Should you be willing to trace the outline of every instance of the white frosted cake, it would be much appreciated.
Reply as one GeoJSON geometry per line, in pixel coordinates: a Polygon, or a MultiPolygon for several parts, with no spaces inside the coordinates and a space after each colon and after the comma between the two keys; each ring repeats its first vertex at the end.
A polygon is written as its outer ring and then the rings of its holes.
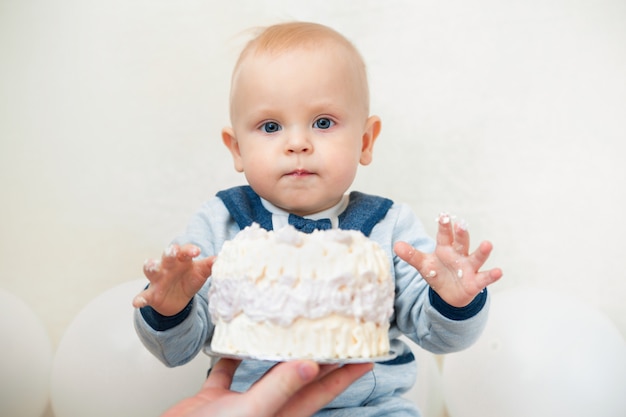
{"type": "Polygon", "coordinates": [[[390,276],[390,266],[386,255],[377,243],[367,238],[360,232],[335,229],[304,234],[289,226],[276,231],[267,231],[254,224],[240,232],[234,239],[225,243],[213,267],[209,298],[209,309],[215,328],[210,349],[216,353],[265,358],[289,359],[293,358],[334,359],[372,358],[387,355],[389,351],[389,320],[393,311],[394,285],[390,276]]]}

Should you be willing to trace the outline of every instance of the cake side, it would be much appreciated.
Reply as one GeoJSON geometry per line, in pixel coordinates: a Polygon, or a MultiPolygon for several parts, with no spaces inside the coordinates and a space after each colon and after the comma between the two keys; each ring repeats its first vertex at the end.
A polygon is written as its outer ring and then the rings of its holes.
{"type": "Polygon", "coordinates": [[[243,230],[232,240],[225,243],[214,265],[209,295],[209,311],[216,326],[211,345],[213,351],[232,354],[249,354],[288,357],[311,357],[344,358],[375,357],[388,354],[389,348],[388,334],[389,320],[393,312],[394,287],[386,254],[378,245],[357,231],[331,230],[303,234],[289,226],[277,231],[265,231],[256,224],[243,230]]]}
{"type": "Polygon", "coordinates": [[[389,353],[388,323],[382,326],[371,322],[361,322],[353,318],[335,315],[331,315],[316,319],[298,318],[290,326],[283,326],[269,322],[256,322],[241,314],[229,322],[217,321],[211,347],[214,352],[263,358],[275,357],[284,358],[332,359],[373,358],[385,355],[389,353]]]}

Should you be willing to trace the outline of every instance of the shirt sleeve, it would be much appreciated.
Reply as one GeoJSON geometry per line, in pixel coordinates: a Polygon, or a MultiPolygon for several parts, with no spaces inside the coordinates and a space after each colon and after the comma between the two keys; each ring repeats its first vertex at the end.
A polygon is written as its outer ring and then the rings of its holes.
{"type": "MultiPolygon", "coordinates": [[[[164,364],[171,367],[182,365],[190,361],[204,348],[208,347],[215,327],[210,320],[208,309],[208,291],[210,284],[210,277],[185,309],[175,316],[165,318],[149,307],[136,310],[134,316],[134,325],[139,338],[147,349],[164,364]]],[[[201,249],[200,258],[204,258],[218,253],[224,241],[228,240],[239,230],[220,199],[214,198],[205,203],[191,219],[185,233],[178,237],[173,242],[179,244],[192,243],[201,249]]]]}
{"type": "Polygon", "coordinates": [[[396,298],[394,304],[394,315],[392,319],[392,337],[397,337],[401,333],[428,351],[439,354],[457,351],[468,347],[478,339],[486,323],[488,310],[488,295],[485,290],[468,306],[461,308],[450,306],[432,290],[416,269],[398,257],[393,251],[393,245],[399,241],[405,241],[421,251],[428,253],[434,252],[435,242],[426,233],[422,224],[409,207],[403,204],[395,204],[386,219],[387,230],[391,230],[388,243],[393,261],[396,290],[396,298]]]}

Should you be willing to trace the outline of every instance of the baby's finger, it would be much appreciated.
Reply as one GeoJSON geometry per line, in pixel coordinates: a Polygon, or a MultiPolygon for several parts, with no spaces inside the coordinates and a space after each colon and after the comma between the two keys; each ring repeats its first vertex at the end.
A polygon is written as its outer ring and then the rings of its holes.
{"type": "Polygon", "coordinates": [[[194,261],[195,267],[201,277],[208,278],[212,273],[212,267],[217,257],[215,256],[210,257],[194,261]]]}
{"type": "Polygon", "coordinates": [[[422,276],[428,283],[431,287],[435,285],[435,281],[437,277],[437,269],[432,260],[429,260],[425,254],[415,249],[409,244],[405,242],[397,242],[394,246],[395,253],[402,259],[418,270],[422,276]]]}
{"type": "Polygon", "coordinates": [[[171,244],[164,250],[163,255],[164,258],[175,258],[178,254],[180,250],[180,247],[176,244],[171,244]]]}
{"type": "Polygon", "coordinates": [[[468,258],[470,263],[475,271],[478,271],[482,267],[489,257],[492,250],[494,246],[488,241],[483,241],[475,251],[468,258]]]}
{"type": "Polygon", "coordinates": [[[178,260],[179,255],[181,252],[181,247],[176,244],[171,244],[164,249],[161,260],[162,267],[167,270],[174,268],[178,260]]]}
{"type": "Polygon", "coordinates": [[[405,242],[399,241],[394,246],[394,252],[403,260],[411,265],[419,271],[421,271],[423,267],[424,259],[423,253],[417,250],[409,244],[405,242]]]}
{"type": "Polygon", "coordinates": [[[437,235],[436,239],[437,245],[447,246],[451,245],[454,241],[453,226],[452,218],[449,214],[445,213],[441,213],[436,220],[439,226],[437,235]]]}
{"type": "Polygon", "coordinates": [[[144,262],[143,269],[144,275],[151,281],[153,281],[161,270],[161,260],[149,259],[144,262]]]}
{"type": "Polygon", "coordinates": [[[482,271],[476,274],[476,285],[481,288],[485,288],[497,281],[503,276],[502,270],[499,268],[495,268],[488,271],[482,271]]]}
{"type": "Polygon", "coordinates": [[[179,248],[177,255],[177,259],[182,262],[190,261],[194,258],[200,255],[200,250],[197,246],[190,244],[186,244],[179,248]]]}
{"type": "Polygon", "coordinates": [[[467,230],[467,224],[464,220],[459,222],[455,223],[453,227],[454,231],[454,249],[459,253],[467,257],[469,251],[470,241],[469,234],[467,230]]]}
{"type": "Polygon", "coordinates": [[[141,308],[145,307],[149,305],[149,301],[148,301],[150,293],[148,290],[145,290],[135,296],[132,302],[133,307],[137,308],[141,308]]]}

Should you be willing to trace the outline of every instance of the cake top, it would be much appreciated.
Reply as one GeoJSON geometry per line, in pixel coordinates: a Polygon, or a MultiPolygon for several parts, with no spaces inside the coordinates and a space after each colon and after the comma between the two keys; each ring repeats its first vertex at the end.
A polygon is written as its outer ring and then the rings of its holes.
{"type": "Polygon", "coordinates": [[[297,247],[302,247],[305,243],[312,244],[322,244],[325,242],[334,242],[350,246],[354,240],[368,239],[359,231],[336,229],[331,229],[324,231],[320,230],[316,230],[309,234],[300,232],[290,225],[288,225],[276,231],[268,231],[260,227],[256,222],[251,225],[245,228],[237,234],[233,240],[234,242],[245,240],[251,241],[260,240],[264,240],[271,243],[289,245],[297,247]]]}
{"type": "Polygon", "coordinates": [[[225,243],[214,264],[211,285],[209,292],[209,308],[213,321],[221,320],[229,321],[238,314],[244,313],[254,321],[269,321],[286,326],[299,317],[316,318],[335,313],[377,323],[387,323],[393,311],[394,286],[390,273],[389,259],[381,247],[358,231],[333,229],[305,234],[290,226],[274,231],[267,231],[254,223],[237,234],[234,239],[225,243]]]}

